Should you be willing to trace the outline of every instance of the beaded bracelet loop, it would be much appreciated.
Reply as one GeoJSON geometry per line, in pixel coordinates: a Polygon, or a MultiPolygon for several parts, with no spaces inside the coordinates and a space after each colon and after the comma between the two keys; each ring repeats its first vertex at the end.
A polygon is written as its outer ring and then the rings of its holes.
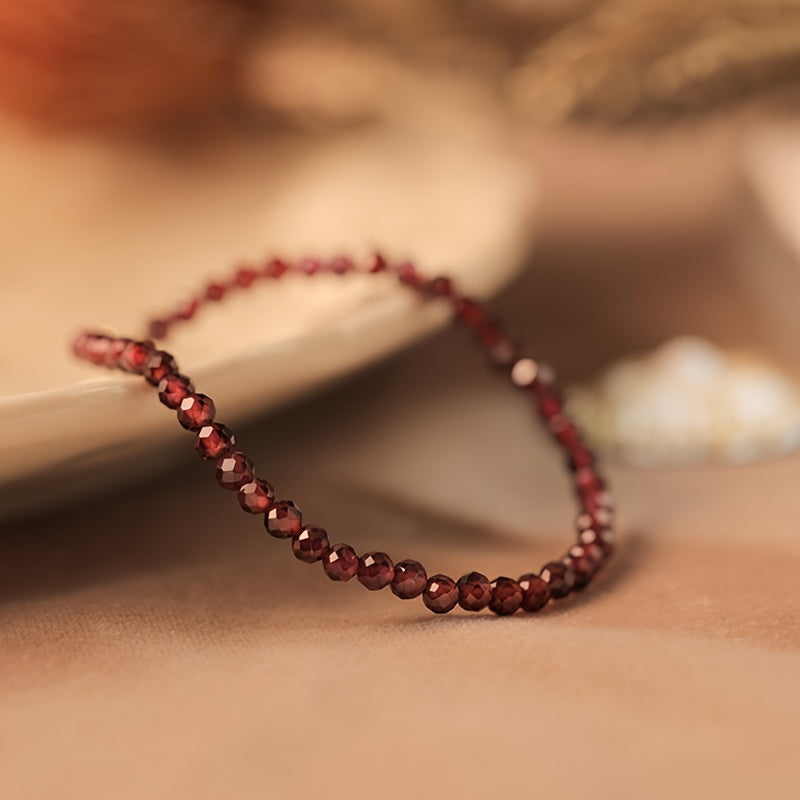
{"type": "Polygon", "coordinates": [[[388,588],[404,601],[421,596],[428,610],[441,615],[459,606],[468,611],[488,609],[499,615],[510,615],[520,609],[531,613],[588,585],[613,551],[612,503],[593,456],[566,410],[549,366],[519,354],[516,344],[480,304],[460,294],[446,276],[426,280],[410,262],[392,266],[379,254],[362,264],[342,256],[329,261],[306,259],[294,264],[273,258],[261,268],[240,267],[231,280],[209,283],[202,294],[179,305],[174,311],[149,322],[150,339],[142,341],[89,332],[82,333],[73,341],[73,353],[94,364],[138,374],[157,390],[160,402],[177,413],[178,422],[195,436],[194,447],[203,460],[215,462],[217,484],[236,493],[241,508],[247,513],[263,515],[265,528],[273,537],[290,540],[295,557],[306,563],[321,562],[326,575],[335,582],[356,579],[370,591],[388,588]],[[529,397],[555,440],[565,452],[578,503],[577,540],[561,558],[548,562],[537,572],[526,573],[517,579],[501,576],[492,581],[479,572],[471,572],[456,580],[440,573],[429,577],[418,560],[393,561],[385,552],[371,551],[360,555],[347,543],[331,544],[324,528],[304,524],[302,512],[291,500],[276,499],[273,485],[255,474],[253,463],[237,446],[232,430],[216,420],[216,406],[211,398],[196,391],[190,378],[181,373],[172,354],[156,347],[152,340],[164,338],[175,325],[192,319],[205,304],[221,301],[232,290],[249,287],[260,279],[278,279],[290,272],[312,275],[323,271],[343,275],[354,272],[394,274],[401,283],[428,297],[436,297],[450,303],[458,320],[475,333],[493,366],[529,397]]]}

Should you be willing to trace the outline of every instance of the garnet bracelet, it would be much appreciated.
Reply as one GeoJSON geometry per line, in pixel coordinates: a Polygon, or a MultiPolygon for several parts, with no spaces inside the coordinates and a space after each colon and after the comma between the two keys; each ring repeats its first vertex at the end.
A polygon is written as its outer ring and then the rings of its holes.
{"type": "Polygon", "coordinates": [[[451,611],[456,605],[471,612],[487,608],[502,616],[519,610],[539,611],[552,599],[559,599],[587,586],[614,549],[611,500],[592,454],[566,412],[549,366],[518,354],[516,345],[478,303],[459,294],[446,276],[426,281],[410,263],[391,266],[377,254],[363,265],[342,257],[325,262],[311,258],[292,264],[273,258],[262,268],[240,268],[231,281],[209,283],[201,295],[180,305],[175,312],[151,321],[148,330],[153,340],[165,337],[173,325],[193,318],[202,305],[221,300],[231,289],[246,288],[261,279],[278,279],[287,273],[313,274],[324,271],[342,275],[351,272],[390,273],[425,296],[441,298],[451,304],[457,318],[476,334],[494,368],[509,376],[512,384],[524,391],[533,402],[547,428],[565,452],[578,503],[577,541],[562,558],[546,563],[538,573],[526,573],[516,580],[501,576],[492,581],[476,571],[455,580],[441,573],[428,577],[423,565],[411,559],[395,563],[386,553],[373,551],[359,555],[349,544],[330,544],[325,529],[303,523],[302,511],[290,500],[276,500],[272,484],[255,475],[252,461],[235,447],[234,433],[216,419],[215,404],[209,396],[196,392],[190,379],[181,373],[172,355],[156,347],[152,340],[140,341],[87,332],[79,335],[73,343],[74,354],[92,363],[140,375],[157,390],[161,403],[177,412],[178,423],[195,435],[195,448],[202,459],[215,462],[218,485],[235,492],[243,511],[263,515],[265,528],[273,537],[290,540],[295,557],[307,563],[321,562],[326,575],[333,581],[348,581],[355,577],[370,591],[388,587],[401,600],[422,596],[425,606],[437,615],[451,611]]]}

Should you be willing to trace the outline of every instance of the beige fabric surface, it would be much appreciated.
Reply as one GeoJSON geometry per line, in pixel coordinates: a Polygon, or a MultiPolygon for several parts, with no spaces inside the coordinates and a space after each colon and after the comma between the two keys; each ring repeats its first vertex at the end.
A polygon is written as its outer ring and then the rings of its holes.
{"type": "MultiPolygon", "coordinates": [[[[207,467],[183,451],[158,455],[160,474],[152,481],[78,507],[0,529],[0,798],[120,798],[408,797],[795,798],[800,795],[800,771],[795,752],[800,733],[800,624],[797,478],[800,456],[738,469],[722,467],[650,472],[610,469],[621,510],[621,551],[595,587],[536,616],[431,616],[418,601],[402,603],[387,593],[368,593],[356,581],[340,586],[292,557],[286,544],[265,535],[259,521],[241,513],[232,494],[215,490],[207,467]]],[[[451,331],[306,404],[240,431],[240,440],[283,495],[295,498],[309,520],[326,526],[333,539],[423,560],[429,570],[457,575],[469,568],[515,576],[565,549],[572,513],[560,460],[533,422],[523,401],[486,370],[457,331],[451,331]]],[[[525,321],[519,306],[511,312],[519,326],[525,321]]]]}

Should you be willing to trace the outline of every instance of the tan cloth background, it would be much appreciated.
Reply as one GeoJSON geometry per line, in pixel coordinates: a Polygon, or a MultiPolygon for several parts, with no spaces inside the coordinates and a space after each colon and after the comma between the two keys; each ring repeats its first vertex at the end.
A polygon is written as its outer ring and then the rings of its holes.
{"type": "MultiPolygon", "coordinates": [[[[800,735],[800,624],[797,478],[800,456],[752,466],[644,472],[615,468],[610,471],[621,508],[621,552],[592,590],[534,616],[431,616],[418,601],[402,603],[387,593],[368,593],[356,581],[341,586],[293,559],[286,545],[265,535],[258,520],[242,515],[232,495],[214,489],[206,466],[181,450],[154,481],[33,522],[6,525],[0,534],[0,795],[4,798],[189,798],[487,796],[797,798],[800,786],[796,748],[800,735]]],[[[330,392],[241,432],[240,439],[283,495],[296,498],[309,520],[325,525],[334,539],[423,560],[431,571],[517,575],[565,549],[572,512],[558,458],[534,425],[523,401],[474,360],[459,331],[451,331],[330,392]]],[[[530,301],[549,279],[541,274],[508,294],[498,306],[568,373],[580,359],[579,341],[541,339],[544,324],[530,301]]]]}

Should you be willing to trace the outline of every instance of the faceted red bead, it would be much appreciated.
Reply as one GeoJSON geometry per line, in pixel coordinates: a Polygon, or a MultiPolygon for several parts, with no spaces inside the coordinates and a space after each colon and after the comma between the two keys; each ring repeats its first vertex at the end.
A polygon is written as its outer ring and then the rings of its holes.
{"type": "Polygon", "coordinates": [[[459,598],[458,602],[461,608],[470,611],[480,611],[488,606],[492,598],[492,587],[488,578],[479,572],[472,572],[461,577],[458,582],[459,598]]]}
{"type": "Polygon", "coordinates": [[[487,321],[487,316],[482,307],[474,301],[470,299],[458,296],[455,300],[455,307],[457,316],[463,323],[472,328],[476,328],[482,323],[487,321]]]}
{"type": "Polygon", "coordinates": [[[574,481],[576,488],[579,492],[596,492],[605,490],[605,483],[599,474],[591,467],[583,467],[576,471],[574,477],[574,481]]]}
{"type": "Polygon", "coordinates": [[[178,320],[188,321],[194,317],[199,307],[199,301],[193,297],[189,299],[181,302],[177,307],[175,316],[178,320]]]}
{"type": "Polygon", "coordinates": [[[604,558],[603,551],[596,543],[575,545],[569,551],[564,560],[565,564],[575,573],[575,588],[581,588],[587,585],[602,563],[604,558]]]}
{"type": "Polygon", "coordinates": [[[238,493],[238,500],[241,506],[246,512],[256,514],[265,513],[272,503],[274,499],[274,490],[271,484],[264,480],[256,478],[240,486],[238,493]]]}
{"type": "Polygon", "coordinates": [[[605,556],[609,556],[613,553],[615,545],[615,539],[613,531],[607,528],[587,528],[580,531],[579,538],[579,543],[585,545],[597,545],[605,556]]]}
{"type": "Polygon", "coordinates": [[[499,577],[492,582],[492,597],[489,606],[490,610],[499,615],[510,615],[516,612],[520,606],[522,601],[522,589],[518,582],[510,578],[504,577],[499,577]]]}
{"type": "Polygon", "coordinates": [[[561,562],[549,562],[542,569],[540,573],[541,578],[547,583],[551,597],[558,599],[564,597],[570,593],[574,587],[575,583],[575,576],[572,570],[568,566],[561,562]]]}
{"type": "Polygon", "coordinates": [[[302,527],[302,514],[292,501],[283,500],[274,503],[265,514],[264,523],[266,530],[273,536],[277,538],[288,538],[299,534],[302,527]]]}
{"type": "Polygon", "coordinates": [[[548,602],[550,598],[549,584],[539,576],[534,573],[530,573],[524,575],[519,578],[518,582],[522,590],[522,595],[521,608],[526,611],[531,612],[537,611],[544,607],[548,602]]]}
{"type": "Polygon", "coordinates": [[[224,456],[218,460],[216,468],[216,478],[219,485],[227,489],[236,490],[253,480],[253,463],[243,452],[235,451],[224,456]]]}
{"type": "Polygon", "coordinates": [[[138,374],[141,374],[150,357],[155,350],[151,342],[128,341],[124,347],[120,359],[120,366],[127,371],[138,374]]]}
{"type": "Polygon", "coordinates": [[[392,560],[387,554],[380,552],[369,552],[360,557],[358,571],[358,581],[369,590],[380,590],[390,584],[394,576],[394,568],[392,560]]]}
{"type": "Polygon", "coordinates": [[[331,271],[336,274],[342,275],[353,270],[354,269],[354,265],[351,259],[347,257],[341,256],[332,259],[329,265],[331,271]]]}
{"type": "Polygon", "coordinates": [[[144,368],[143,374],[148,383],[154,386],[158,386],[161,380],[168,375],[173,374],[178,372],[178,366],[173,356],[165,351],[157,350],[151,356],[148,360],[144,368]]]}
{"type": "Polygon", "coordinates": [[[283,276],[289,269],[287,264],[280,259],[270,259],[263,269],[263,274],[267,277],[277,279],[283,276]]]}
{"type": "Polygon", "coordinates": [[[222,299],[226,292],[226,288],[223,284],[217,283],[211,283],[206,287],[205,294],[206,299],[210,301],[218,301],[222,299]]]}
{"type": "Polygon", "coordinates": [[[559,413],[549,419],[549,426],[555,439],[564,446],[570,448],[576,448],[580,446],[582,442],[580,431],[577,428],[567,417],[559,413]]]}
{"type": "Polygon", "coordinates": [[[243,267],[238,269],[235,275],[235,282],[239,287],[246,288],[250,287],[256,279],[257,275],[256,271],[248,267],[243,267]]]}
{"type": "Polygon", "coordinates": [[[539,410],[541,415],[546,422],[552,418],[562,413],[563,407],[563,402],[559,392],[555,389],[550,387],[543,387],[537,391],[539,410]]]}
{"type": "Polygon", "coordinates": [[[231,430],[221,423],[213,423],[200,429],[197,433],[195,441],[195,449],[204,460],[214,460],[219,458],[231,451],[235,443],[235,437],[231,430]]]}
{"type": "Polygon", "coordinates": [[[429,289],[432,294],[442,297],[450,297],[453,293],[453,286],[451,280],[444,276],[439,276],[432,279],[429,285],[429,289]]]}
{"type": "Polygon", "coordinates": [[[315,258],[303,258],[298,265],[298,270],[303,273],[310,276],[317,274],[321,270],[322,264],[320,260],[315,258]]]}
{"type": "Polygon", "coordinates": [[[346,544],[337,544],[330,548],[322,559],[325,572],[331,580],[342,581],[342,582],[351,580],[358,573],[359,560],[355,550],[350,546],[346,544]]]}
{"type": "Polygon", "coordinates": [[[201,393],[191,393],[182,400],[177,410],[177,417],[180,424],[188,430],[197,430],[211,423],[217,413],[212,399],[201,393]]]}
{"type": "Polygon", "coordinates": [[[580,445],[569,449],[568,464],[571,471],[575,472],[582,468],[589,467],[594,464],[594,455],[585,447],[580,445]]]}
{"type": "Polygon", "coordinates": [[[374,253],[369,261],[367,268],[369,273],[378,273],[386,271],[388,265],[386,259],[379,253],[374,253]]]}
{"type": "Polygon", "coordinates": [[[423,601],[428,609],[437,614],[447,613],[454,608],[459,599],[459,591],[456,582],[451,578],[442,574],[437,574],[430,578],[423,593],[423,601]]]}
{"type": "Polygon", "coordinates": [[[192,383],[188,377],[178,374],[172,374],[162,378],[158,385],[159,398],[162,403],[171,409],[177,409],[182,401],[195,391],[192,383]]]}
{"type": "Polygon", "coordinates": [[[427,575],[423,566],[415,560],[403,560],[394,565],[394,575],[391,585],[392,592],[401,599],[412,599],[418,597],[425,589],[427,582],[427,575]]]}
{"type": "Polygon", "coordinates": [[[161,319],[154,319],[149,322],[148,329],[150,336],[154,339],[162,339],[168,334],[168,321],[161,319]]]}
{"type": "Polygon", "coordinates": [[[306,526],[300,532],[292,541],[292,548],[296,558],[307,563],[313,563],[320,560],[327,552],[329,547],[327,532],[322,528],[306,526]]]}
{"type": "Polygon", "coordinates": [[[409,263],[404,263],[399,266],[397,270],[399,281],[404,284],[418,289],[422,284],[423,279],[413,264],[409,263]]]}

